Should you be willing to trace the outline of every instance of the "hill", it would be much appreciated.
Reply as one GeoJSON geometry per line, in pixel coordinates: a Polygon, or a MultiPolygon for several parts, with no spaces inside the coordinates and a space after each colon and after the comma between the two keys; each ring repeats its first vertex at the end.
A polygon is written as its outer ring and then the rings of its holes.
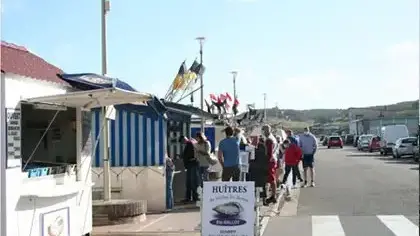
{"type": "MultiPolygon", "coordinates": [[[[269,108],[266,110],[268,122],[274,124],[280,124],[286,127],[301,129],[302,127],[309,126],[316,124],[327,124],[331,126],[347,126],[350,118],[353,119],[366,118],[371,119],[381,117],[387,118],[392,117],[396,118],[401,117],[411,117],[419,115],[419,106],[418,99],[414,101],[406,101],[394,104],[365,107],[353,107],[346,109],[320,109],[298,110],[289,109],[269,108]]],[[[257,109],[257,112],[263,112],[263,109],[257,109]]]]}

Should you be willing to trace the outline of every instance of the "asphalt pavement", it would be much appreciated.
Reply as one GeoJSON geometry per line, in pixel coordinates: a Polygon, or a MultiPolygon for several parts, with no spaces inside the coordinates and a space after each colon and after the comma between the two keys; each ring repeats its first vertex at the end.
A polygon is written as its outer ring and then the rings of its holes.
{"type": "Polygon", "coordinates": [[[321,147],[316,156],[316,187],[301,188],[292,191],[292,200],[285,203],[278,216],[271,218],[264,232],[263,236],[363,236],[419,236],[419,164],[414,162],[411,158],[400,159],[396,160],[391,157],[382,157],[377,153],[360,152],[350,146],[342,149],[326,149],[321,147]]]}

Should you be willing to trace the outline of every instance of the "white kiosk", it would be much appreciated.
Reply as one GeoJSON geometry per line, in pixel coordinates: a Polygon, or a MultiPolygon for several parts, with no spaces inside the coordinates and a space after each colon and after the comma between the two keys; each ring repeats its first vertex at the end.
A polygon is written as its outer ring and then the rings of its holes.
{"type": "Polygon", "coordinates": [[[142,103],[151,99],[153,95],[123,90],[115,88],[100,89],[67,93],[42,97],[24,97],[19,101],[6,101],[7,117],[7,152],[6,186],[0,185],[6,191],[6,210],[7,218],[0,217],[1,221],[6,220],[7,233],[0,232],[2,236],[47,236],[51,235],[70,236],[77,236],[88,235],[92,230],[92,199],[91,158],[93,150],[97,145],[92,143],[91,118],[90,109],[100,107],[129,103],[142,103]]]}

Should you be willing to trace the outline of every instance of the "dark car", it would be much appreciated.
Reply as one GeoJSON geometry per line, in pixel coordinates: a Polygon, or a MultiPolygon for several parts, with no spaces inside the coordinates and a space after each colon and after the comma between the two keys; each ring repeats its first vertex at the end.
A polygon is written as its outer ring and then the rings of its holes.
{"type": "Polygon", "coordinates": [[[354,135],[350,134],[348,134],[347,136],[346,134],[344,141],[346,145],[353,145],[354,141],[354,135]]]}
{"type": "Polygon", "coordinates": [[[357,147],[359,138],[361,136],[357,135],[354,137],[353,143],[353,147],[357,147]]]}
{"type": "Polygon", "coordinates": [[[343,148],[343,142],[341,137],[339,136],[330,136],[328,139],[328,148],[334,147],[338,147],[343,148]]]}
{"type": "Polygon", "coordinates": [[[328,140],[329,138],[328,137],[324,137],[323,142],[322,140],[322,145],[325,146],[329,145],[328,144],[328,140]]]}

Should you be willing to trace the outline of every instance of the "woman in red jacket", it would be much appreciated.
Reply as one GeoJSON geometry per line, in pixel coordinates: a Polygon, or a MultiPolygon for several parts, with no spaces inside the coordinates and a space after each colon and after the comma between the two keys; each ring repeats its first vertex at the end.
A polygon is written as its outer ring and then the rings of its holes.
{"type": "Polygon", "coordinates": [[[302,156],[302,152],[300,148],[296,143],[292,142],[289,141],[291,140],[286,140],[282,143],[285,149],[284,153],[285,169],[285,173],[283,179],[282,184],[285,184],[289,175],[290,171],[293,171],[292,175],[293,181],[293,187],[296,186],[297,174],[299,172],[299,168],[298,166],[302,156]]]}

